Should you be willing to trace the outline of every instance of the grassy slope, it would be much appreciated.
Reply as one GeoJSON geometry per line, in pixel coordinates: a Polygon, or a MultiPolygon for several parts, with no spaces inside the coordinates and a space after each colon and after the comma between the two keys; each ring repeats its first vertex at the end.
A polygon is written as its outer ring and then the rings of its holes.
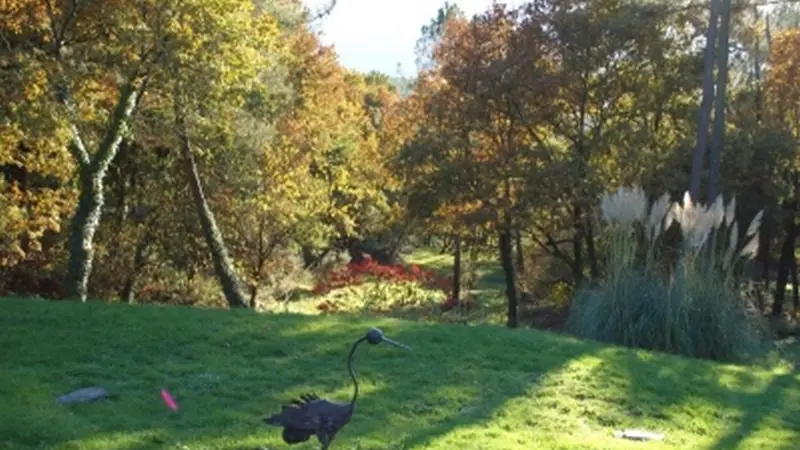
{"type": "MultiPolygon", "coordinates": [[[[415,347],[412,353],[386,346],[361,348],[356,365],[365,385],[354,419],[337,439],[333,449],[565,449],[640,448],[644,445],[611,438],[612,429],[636,426],[666,432],[668,442],[647,444],[647,448],[706,449],[752,448],[791,449],[800,441],[800,375],[777,370],[772,372],[612,348],[535,331],[512,331],[490,326],[435,325],[365,317],[314,317],[295,315],[258,315],[245,311],[226,312],[168,307],[57,303],[0,299],[0,449],[220,449],[285,448],[278,429],[261,425],[260,417],[278,409],[281,402],[308,388],[343,401],[351,395],[343,360],[351,341],[373,325],[381,326],[388,335],[415,347]],[[55,404],[56,396],[88,385],[103,385],[117,395],[114,400],[68,407],[55,404]],[[180,413],[171,413],[160,401],[158,390],[166,386],[181,405],[180,413]]],[[[292,447],[316,450],[316,442],[292,447]]]]}

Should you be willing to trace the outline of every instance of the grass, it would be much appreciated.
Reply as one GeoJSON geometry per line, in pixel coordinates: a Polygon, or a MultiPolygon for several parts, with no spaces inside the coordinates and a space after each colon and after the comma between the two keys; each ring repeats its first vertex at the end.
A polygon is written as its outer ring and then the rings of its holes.
{"type": "MultiPolygon", "coordinates": [[[[381,326],[389,336],[413,346],[413,353],[386,346],[362,348],[356,361],[364,390],[352,423],[341,432],[332,448],[369,450],[414,449],[640,449],[643,444],[613,438],[612,430],[633,427],[665,432],[667,442],[644,444],[652,449],[793,449],[800,439],[800,376],[786,368],[764,369],[727,365],[612,347],[536,331],[512,331],[492,326],[434,325],[386,318],[259,314],[246,311],[220,311],[185,308],[94,303],[81,304],[5,298],[0,301],[0,397],[0,449],[105,449],[285,449],[278,429],[261,424],[263,415],[279,410],[281,402],[308,389],[323,396],[344,400],[351,395],[343,361],[350,343],[372,325],[381,326]],[[112,399],[84,405],[62,406],[55,403],[56,396],[91,385],[105,386],[115,395],[112,399]],[[161,387],[171,390],[182,410],[171,413],[158,398],[161,387]]],[[[299,450],[319,448],[314,442],[292,447],[299,450]]]]}
{"type": "MultiPolygon", "coordinates": [[[[480,257],[477,261],[472,263],[475,267],[477,279],[474,293],[481,294],[491,291],[498,291],[504,289],[504,275],[500,266],[494,255],[480,257]]],[[[422,249],[416,249],[412,252],[404,256],[404,260],[410,264],[417,264],[426,268],[434,270],[442,276],[452,276],[453,258],[452,254],[443,254],[431,249],[422,249]]],[[[465,265],[468,264],[465,260],[465,265]]]]}

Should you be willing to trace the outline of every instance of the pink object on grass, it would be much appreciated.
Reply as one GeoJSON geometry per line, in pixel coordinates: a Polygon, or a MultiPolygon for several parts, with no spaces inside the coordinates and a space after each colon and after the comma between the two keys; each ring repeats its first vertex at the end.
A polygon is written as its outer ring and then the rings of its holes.
{"type": "Polygon", "coordinates": [[[171,410],[175,411],[179,408],[177,404],[170,394],[166,389],[161,389],[161,396],[163,400],[166,404],[171,410]]]}

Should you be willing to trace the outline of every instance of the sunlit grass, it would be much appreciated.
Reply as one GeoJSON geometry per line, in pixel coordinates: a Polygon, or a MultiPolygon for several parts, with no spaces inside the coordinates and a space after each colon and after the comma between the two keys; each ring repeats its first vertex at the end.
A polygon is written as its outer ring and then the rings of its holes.
{"type": "MultiPolygon", "coordinates": [[[[281,402],[307,389],[338,399],[345,399],[351,394],[343,359],[352,340],[374,325],[414,348],[412,353],[385,346],[363,348],[356,363],[365,387],[354,418],[336,440],[336,449],[562,449],[642,448],[639,444],[611,438],[612,430],[635,426],[665,432],[668,440],[662,444],[647,444],[648,448],[705,449],[753,448],[791,449],[800,440],[800,376],[784,370],[767,371],[614,348],[535,331],[513,331],[491,326],[433,325],[384,318],[255,314],[247,311],[218,311],[168,307],[57,303],[20,299],[0,301],[0,348],[4,349],[0,366],[0,449],[220,449],[289,448],[281,442],[279,430],[263,426],[260,417],[279,409],[281,402]],[[115,398],[91,404],[66,406],[55,404],[56,396],[92,384],[107,387],[115,398]],[[178,414],[167,410],[158,395],[161,387],[169,388],[182,408],[178,414]]],[[[316,449],[314,442],[293,448],[316,449]]]]}

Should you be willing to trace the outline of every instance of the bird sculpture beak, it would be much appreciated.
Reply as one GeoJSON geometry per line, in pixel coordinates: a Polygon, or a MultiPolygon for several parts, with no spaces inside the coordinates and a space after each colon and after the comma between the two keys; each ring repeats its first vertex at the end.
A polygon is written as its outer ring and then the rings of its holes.
{"type": "Polygon", "coordinates": [[[383,341],[398,347],[401,348],[411,351],[412,349],[408,346],[404,344],[398,342],[391,339],[387,338],[384,336],[382,339],[383,341]]]}

